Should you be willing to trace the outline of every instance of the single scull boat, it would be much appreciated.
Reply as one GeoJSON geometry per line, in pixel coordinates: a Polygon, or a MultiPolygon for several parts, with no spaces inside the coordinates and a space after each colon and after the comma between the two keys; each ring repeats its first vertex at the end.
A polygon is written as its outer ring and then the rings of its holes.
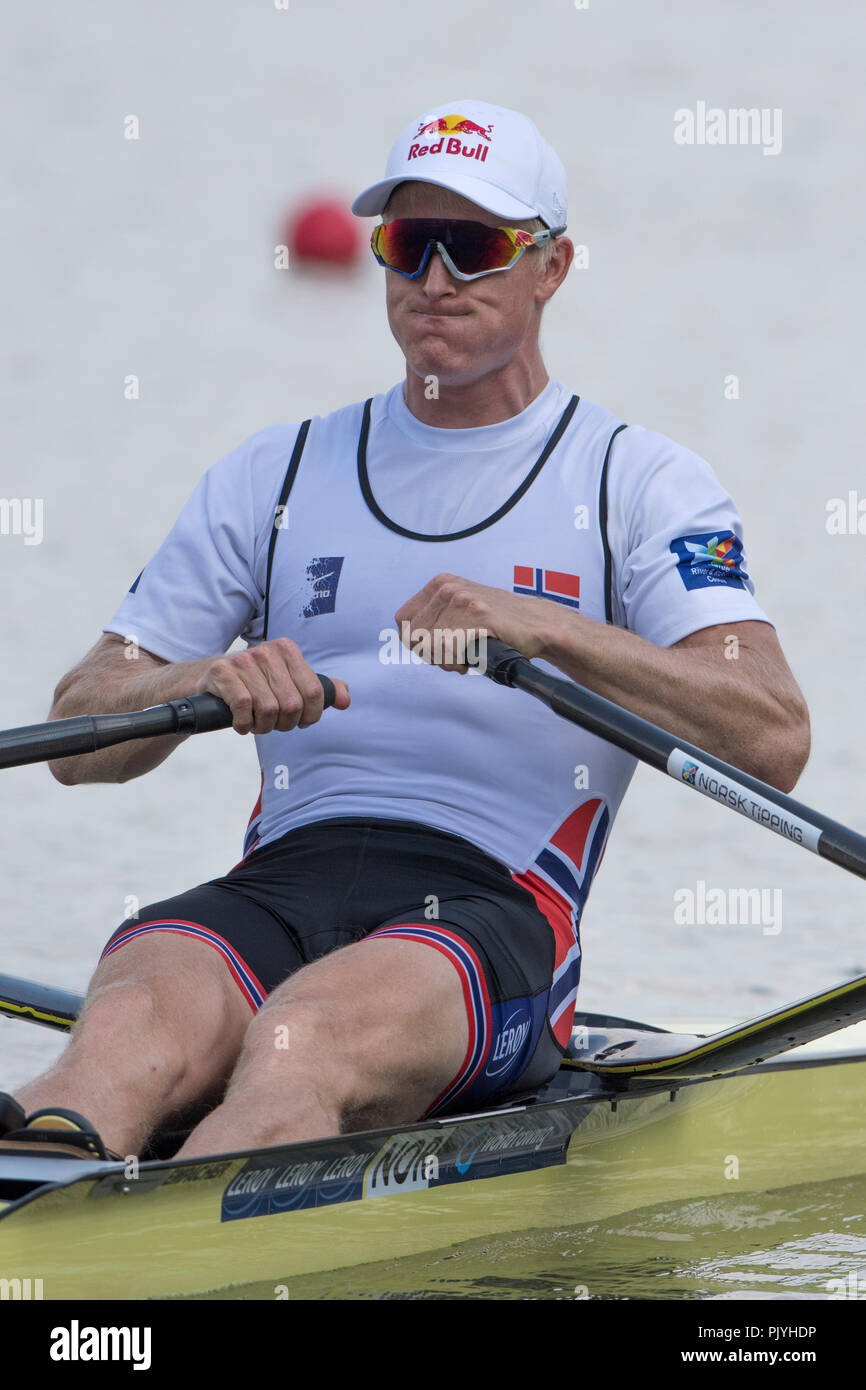
{"type": "MultiPolygon", "coordinates": [[[[127,1164],[0,1154],[0,1284],[6,1296],[84,1299],[189,1296],[265,1284],[303,1294],[303,1278],[396,1258],[439,1251],[474,1238],[575,1225],[664,1201],[687,1200],[730,1191],[753,1192],[856,1175],[865,1170],[862,1117],[866,1083],[866,976],[720,1031],[672,1031],[606,1015],[578,1015],[570,1049],[557,1076],[538,1094],[489,1111],[266,1149],[175,1162],[180,1133],[155,1136],[150,1153],[127,1164]]],[[[488,676],[520,688],[690,786],[859,875],[866,876],[866,839],[594,694],[541,670],[497,642],[488,642],[488,676]]],[[[0,766],[71,755],[130,738],[227,726],[232,717],[216,696],[200,696],[132,714],[89,717],[12,731],[0,739],[0,766]]],[[[66,991],[0,976],[0,1015],[65,1030],[71,1028],[82,1001],[66,991]]]]}

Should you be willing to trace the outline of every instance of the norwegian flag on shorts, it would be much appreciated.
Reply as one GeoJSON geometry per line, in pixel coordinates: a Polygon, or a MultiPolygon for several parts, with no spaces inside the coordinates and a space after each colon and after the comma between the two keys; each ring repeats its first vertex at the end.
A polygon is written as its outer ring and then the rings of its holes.
{"type": "Polygon", "coordinates": [[[518,594],[541,597],[552,600],[573,608],[579,608],[580,580],[579,576],[550,569],[515,565],[513,591],[518,594]]]}

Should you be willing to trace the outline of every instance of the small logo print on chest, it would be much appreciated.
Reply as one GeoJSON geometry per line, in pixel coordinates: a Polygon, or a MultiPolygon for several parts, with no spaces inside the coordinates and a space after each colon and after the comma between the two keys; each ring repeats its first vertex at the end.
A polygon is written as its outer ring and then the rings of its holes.
{"type": "Polygon", "coordinates": [[[579,576],[546,568],[515,565],[513,591],[518,594],[539,597],[555,601],[576,609],[579,608],[580,584],[579,576]]]}
{"type": "Polygon", "coordinates": [[[306,565],[306,585],[302,601],[301,616],[308,618],[335,611],[337,590],[344,557],[316,557],[306,565]]]}

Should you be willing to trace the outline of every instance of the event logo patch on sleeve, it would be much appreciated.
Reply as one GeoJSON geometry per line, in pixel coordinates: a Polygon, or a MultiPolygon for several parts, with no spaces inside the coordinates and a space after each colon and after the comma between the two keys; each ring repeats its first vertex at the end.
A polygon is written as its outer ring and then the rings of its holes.
{"type": "Polygon", "coordinates": [[[670,550],[676,556],[678,572],[686,589],[690,590],[717,585],[745,588],[748,576],[745,570],[742,542],[730,531],[721,531],[714,533],[704,533],[679,537],[670,542],[670,550]]]}

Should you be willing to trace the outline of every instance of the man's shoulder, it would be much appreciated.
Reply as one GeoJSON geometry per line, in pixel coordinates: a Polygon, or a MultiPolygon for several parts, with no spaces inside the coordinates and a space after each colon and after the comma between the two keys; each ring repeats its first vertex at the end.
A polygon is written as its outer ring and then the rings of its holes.
{"type": "Polygon", "coordinates": [[[701,458],[698,454],[669,436],[638,423],[633,423],[625,416],[597,402],[581,396],[580,400],[581,410],[585,419],[591,419],[593,424],[602,431],[616,432],[616,452],[618,456],[627,455],[631,458],[676,457],[701,458]]]}
{"type": "Polygon", "coordinates": [[[619,465],[618,471],[622,474],[635,470],[640,472],[646,482],[651,474],[657,473],[707,479],[715,478],[714,470],[705,457],[670,436],[639,424],[630,423],[617,434],[614,456],[619,465]]]}
{"type": "Polygon", "coordinates": [[[572,437],[579,456],[588,449],[599,465],[605,460],[605,484],[610,494],[620,494],[632,505],[636,504],[641,493],[655,481],[663,485],[677,486],[677,481],[709,482],[715,477],[711,465],[700,455],[666,434],[631,421],[607,407],[581,396],[572,437]]]}
{"type": "Polygon", "coordinates": [[[240,447],[252,455],[261,454],[273,451],[293,451],[302,426],[307,423],[318,432],[323,429],[338,433],[348,430],[357,431],[365,402],[354,402],[323,414],[315,414],[289,422],[278,422],[265,426],[246,438],[240,447]]]}
{"type": "MultiPolygon", "coordinates": [[[[705,457],[667,435],[640,425],[631,425],[617,436],[607,484],[610,516],[619,520],[633,538],[645,530],[664,525],[675,518],[729,514],[735,503],[723,479],[705,457]]],[[[708,525],[733,524],[728,520],[723,522],[707,521],[708,525]]],[[[696,522],[691,529],[696,532],[702,529],[696,522]]]]}
{"type": "Polygon", "coordinates": [[[277,474],[284,475],[290,464],[304,424],[309,422],[311,433],[325,431],[336,441],[343,436],[347,438],[357,437],[363,408],[363,402],[355,402],[324,414],[315,414],[303,419],[269,424],[242,439],[240,443],[217,461],[208,471],[212,482],[218,484],[223,481],[236,485],[245,475],[254,485],[277,474]]]}

